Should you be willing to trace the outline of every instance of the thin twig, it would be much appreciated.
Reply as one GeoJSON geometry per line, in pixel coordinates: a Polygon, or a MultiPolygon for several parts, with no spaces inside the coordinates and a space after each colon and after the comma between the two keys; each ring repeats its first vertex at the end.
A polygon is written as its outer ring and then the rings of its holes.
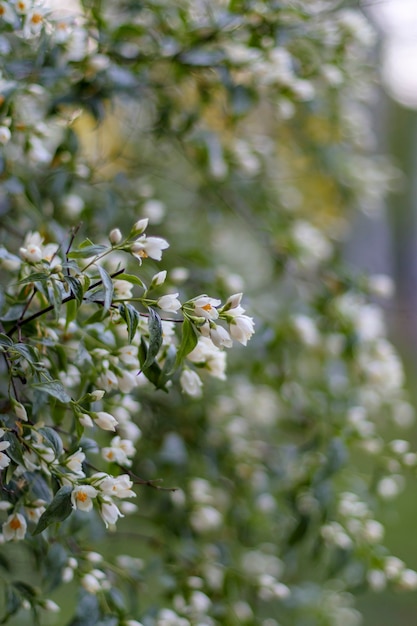
{"type": "MultiPolygon", "coordinates": [[[[18,320],[16,323],[6,334],[10,337],[19,329],[24,325],[53,310],[55,305],[48,305],[50,306],[44,308],[28,317],[22,320],[18,320]]],[[[75,299],[75,294],[71,294],[62,300],[62,305],[70,301],[75,299]]],[[[98,281],[88,287],[87,292],[101,285],[103,281],[98,281]]],[[[111,278],[114,278],[121,274],[125,272],[124,267],[111,275],[111,278]]]]}

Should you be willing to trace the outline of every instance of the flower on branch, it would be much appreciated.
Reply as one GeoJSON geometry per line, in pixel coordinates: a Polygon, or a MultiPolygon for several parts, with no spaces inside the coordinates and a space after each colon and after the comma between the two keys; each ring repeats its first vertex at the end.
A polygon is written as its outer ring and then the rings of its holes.
{"type": "Polygon", "coordinates": [[[27,523],[25,519],[22,514],[17,513],[9,515],[6,521],[2,526],[3,534],[5,540],[8,541],[22,540],[25,536],[27,527],[27,523]]]}
{"type": "Polygon", "coordinates": [[[71,500],[73,509],[78,509],[87,512],[91,511],[93,507],[93,500],[97,495],[97,489],[90,485],[85,485],[81,486],[75,486],[71,494],[71,500]]]}

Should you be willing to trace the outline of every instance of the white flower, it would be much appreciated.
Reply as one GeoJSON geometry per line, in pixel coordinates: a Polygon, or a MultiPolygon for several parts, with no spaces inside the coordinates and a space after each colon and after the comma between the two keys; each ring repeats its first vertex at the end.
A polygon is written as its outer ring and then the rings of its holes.
{"type": "Polygon", "coordinates": [[[216,307],[218,307],[221,303],[221,301],[217,299],[211,298],[208,296],[204,295],[200,296],[191,302],[194,309],[195,316],[204,318],[207,320],[213,320],[218,318],[219,314],[216,307]]]}
{"type": "Polygon", "coordinates": [[[132,255],[136,257],[141,263],[143,258],[151,258],[159,261],[162,257],[162,251],[169,247],[169,243],[164,239],[157,237],[147,237],[143,235],[132,245],[131,250],[132,255]]]}
{"type": "Polygon", "coordinates": [[[178,299],[178,292],[173,294],[168,294],[163,296],[158,299],[157,304],[159,308],[166,312],[171,312],[176,313],[181,307],[181,303],[178,299]]]}
{"type": "Polygon", "coordinates": [[[137,386],[138,382],[138,377],[134,374],[128,371],[123,371],[121,376],[118,376],[118,386],[120,390],[124,393],[128,393],[137,386]]]}
{"type": "Polygon", "coordinates": [[[253,318],[245,315],[237,315],[232,318],[229,323],[230,333],[232,338],[236,340],[245,346],[247,345],[247,341],[250,339],[254,332],[254,323],[253,318]]]}
{"type": "Polygon", "coordinates": [[[2,526],[4,539],[7,541],[16,540],[20,540],[24,539],[26,533],[27,525],[25,518],[21,514],[15,513],[8,517],[6,522],[2,526]]]}
{"type": "Polygon", "coordinates": [[[115,427],[117,426],[118,422],[112,415],[108,413],[103,411],[96,412],[98,413],[93,414],[93,418],[96,425],[100,427],[101,429],[111,431],[115,431],[115,427]]]}
{"type": "Polygon", "coordinates": [[[221,326],[212,323],[210,328],[209,333],[210,338],[215,346],[219,348],[224,347],[230,348],[233,344],[232,340],[228,332],[221,326]]]}
{"type": "Polygon", "coordinates": [[[92,478],[97,481],[100,491],[105,495],[116,497],[121,499],[135,497],[136,495],[132,489],[133,483],[127,474],[120,475],[116,477],[110,476],[104,473],[94,474],[92,478]]]}
{"type": "Polygon", "coordinates": [[[224,380],[225,378],[226,360],[226,356],[225,352],[216,347],[213,343],[210,338],[200,337],[196,347],[187,356],[188,359],[194,363],[201,365],[207,370],[212,377],[224,380]]]}
{"type": "Polygon", "coordinates": [[[84,427],[88,428],[92,428],[94,425],[94,424],[91,417],[87,414],[79,414],[78,417],[79,421],[84,427]]]}
{"type": "Polygon", "coordinates": [[[51,599],[47,599],[42,602],[42,608],[47,611],[49,612],[56,613],[60,611],[61,610],[58,604],[57,604],[53,601],[51,599]]]}
{"type": "Polygon", "coordinates": [[[0,442],[0,470],[5,469],[10,463],[10,458],[5,454],[4,454],[3,450],[7,449],[10,445],[10,443],[6,441],[2,441],[4,442],[0,442]]]}
{"type": "Polygon", "coordinates": [[[15,24],[16,20],[16,15],[13,10],[9,3],[10,2],[2,1],[0,3],[0,19],[4,20],[7,23],[11,24],[15,24]]]}
{"type": "Polygon", "coordinates": [[[105,522],[106,527],[116,524],[118,518],[124,516],[113,502],[107,501],[103,501],[100,506],[100,513],[104,522],[105,522]]]}
{"type": "Polygon", "coordinates": [[[180,378],[180,382],[182,390],[189,395],[193,397],[201,397],[202,393],[202,387],[203,385],[201,379],[195,371],[188,369],[183,369],[180,378]]]}
{"type": "MultiPolygon", "coordinates": [[[[10,141],[11,137],[11,132],[9,128],[5,126],[0,126],[0,144],[4,145],[8,143],[10,141]]],[[[1,12],[1,8],[2,8],[0,3],[0,14],[1,12]]]]}
{"type": "Polygon", "coordinates": [[[134,446],[132,442],[127,439],[123,439],[119,436],[117,436],[112,439],[110,447],[106,447],[102,449],[102,457],[107,461],[129,466],[131,465],[130,457],[134,456],[136,451],[134,446]]]}
{"type": "Polygon", "coordinates": [[[109,391],[118,387],[118,380],[116,375],[111,369],[107,369],[98,376],[97,380],[97,384],[105,391],[109,391]]]}
{"type": "Polygon", "coordinates": [[[82,468],[82,464],[85,460],[85,456],[84,452],[80,449],[66,459],[66,465],[72,472],[78,476],[82,477],[86,476],[82,468]]]}
{"type": "Polygon", "coordinates": [[[93,503],[92,499],[96,497],[98,492],[93,486],[89,485],[83,485],[81,486],[76,486],[73,490],[71,494],[72,507],[75,509],[79,509],[87,512],[93,509],[93,503]]]}

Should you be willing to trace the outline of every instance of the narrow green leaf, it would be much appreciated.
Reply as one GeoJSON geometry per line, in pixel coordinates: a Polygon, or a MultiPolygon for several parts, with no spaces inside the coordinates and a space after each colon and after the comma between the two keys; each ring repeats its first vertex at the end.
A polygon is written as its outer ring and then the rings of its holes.
{"type": "Polygon", "coordinates": [[[43,427],[38,429],[38,431],[44,438],[44,444],[49,447],[53,449],[57,458],[62,454],[63,450],[63,445],[62,441],[60,437],[55,430],[49,427],[43,427]]]}
{"type": "Polygon", "coordinates": [[[101,278],[104,294],[104,310],[107,311],[109,310],[112,303],[114,289],[113,282],[109,274],[102,266],[98,265],[97,267],[101,278]]]}
{"type": "MultiPolygon", "coordinates": [[[[151,365],[145,369],[142,368],[143,373],[148,380],[156,387],[159,388],[159,381],[161,377],[161,369],[157,362],[153,361],[151,365]]],[[[146,361],[148,351],[148,347],[145,341],[142,336],[141,340],[138,353],[140,362],[141,363],[146,361]]]]}
{"type": "Polygon", "coordinates": [[[57,380],[53,380],[42,383],[35,383],[31,386],[42,391],[55,398],[63,403],[67,403],[71,401],[71,397],[69,395],[66,391],[62,383],[57,380]]]}
{"type": "Polygon", "coordinates": [[[87,258],[102,254],[104,251],[108,250],[108,247],[104,245],[91,245],[86,247],[75,250],[72,251],[68,254],[69,258],[87,258]]]}
{"type": "Polygon", "coordinates": [[[69,325],[76,317],[78,309],[78,306],[76,300],[70,300],[66,305],[66,329],[67,329],[69,325]]]}
{"type": "Polygon", "coordinates": [[[13,345],[13,341],[6,335],[2,333],[0,333],[0,345],[2,346],[9,347],[13,345]]]}
{"type": "Polygon", "coordinates": [[[138,311],[131,304],[124,303],[118,308],[122,318],[125,320],[128,332],[128,342],[131,343],[134,337],[140,318],[138,311]]]}
{"type": "Polygon", "coordinates": [[[15,321],[19,319],[25,307],[25,304],[16,304],[7,308],[7,310],[4,315],[0,316],[0,320],[4,322],[15,321]]]}
{"type": "Polygon", "coordinates": [[[64,280],[68,285],[70,289],[71,293],[74,297],[79,306],[82,302],[84,293],[83,287],[80,280],[74,277],[70,276],[64,276],[64,280]]]}
{"type": "Polygon", "coordinates": [[[56,281],[52,279],[50,287],[48,290],[49,299],[50,303],[54,306],[54,311],[55,321],[59,321],[62,305],[62,293],[56,281]]]}
{"type": "Polygon", "coordinates": [[[162,344],[162,328],[161,319],[154,309],[148,306],[149,316],[148,320],[149,338],[149,342],[145,361],[141,364],[142,370],[146,370],[154,362],[157,355],[162,344]]]}
{"type": "Polygon", "coordinates": [[[66,519],[71,514],[72,510],[71,495],[72,489],[68,484],[59,489],[52,501],[39,519],[38,523],[32,535],[36,535],[40,533],[53,523],[60,522],[66,519]]]}
{"type": "Polygon", "coordinates": [[[134,275],[125,273],[123,273],[117,276],[117,280],[123,280],[128,282],[132,284],[135,284],[140,286],[144,289],[146,289],[146,286],[142,280],[138,277],[134,275]]]}
{"type": "Polygon", "coordinates": [[[187,355],[194,349],[198,342],[198,335],[196,330],[193,324],[189,320],[185,318],[182,325],[182,337],[180,345],[177,352],[177,356],[175,366],[175,368],[179,366],[184,360],[187,355]]]}
{"type": "Polygon", "coordinates": [[[40,272],[36,272],[20,280],[17,284],[20,285],[30,284],[35,282],[38,281],[45,281],[50,277],[50,273],[40,272]]]}
{"type": "Polygon", "coordinates": [[[24,465],[24,461],[22,451],[23,446],[19,440],[16,434],[10,431],[6,431],[3,436],[4,440],[10,443],[10,445],[7,449],[7,455],[17,464],[24,465]]]}

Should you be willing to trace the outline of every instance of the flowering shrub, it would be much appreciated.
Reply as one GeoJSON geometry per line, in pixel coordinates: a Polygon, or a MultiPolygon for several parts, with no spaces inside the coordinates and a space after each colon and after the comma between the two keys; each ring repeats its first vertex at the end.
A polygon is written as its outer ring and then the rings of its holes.
{"type": "Polygon", "coordinates": [[[233,623],[264,626],[353,625],[361,621],[352,595],[359,588],[416,588],[417,574],[383,545],[384,527],[377,519],[380,502],[397,496],[417,458],[405,439],[384,440],[384,422],[406,428],[414,417],[403,388],[403,367],[387,335],[378,299],[392,295],[388,276],[358,276],[341,261],[340,248],[352,211],[375,212],[396,173],[383,157],[375,156],[367,112],[372,93],[367,55],[375,37],[362,14],[331,0],[269,2],[251,0],[107,2],[0,1],[1,276],[0,347],[2,358],[0,438],[1,500],[0,623],[40,624],[61,607],[60,622],[73,626],[210,626],[233,623]]]}

